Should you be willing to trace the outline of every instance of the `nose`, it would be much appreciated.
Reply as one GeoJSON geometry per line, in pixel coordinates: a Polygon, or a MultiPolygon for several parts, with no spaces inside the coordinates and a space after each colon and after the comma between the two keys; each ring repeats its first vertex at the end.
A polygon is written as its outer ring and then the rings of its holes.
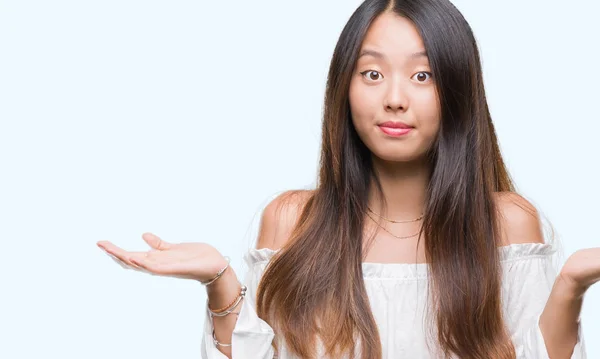
{"type": "Polygon", "coordinates": [[[385,95],[384,102],[385,110],[393,112],[401,111],[403,112],[407,110],[408,106],[408,97],[406,93],[405,88],[399,81],[391,81],[385,95]]]}

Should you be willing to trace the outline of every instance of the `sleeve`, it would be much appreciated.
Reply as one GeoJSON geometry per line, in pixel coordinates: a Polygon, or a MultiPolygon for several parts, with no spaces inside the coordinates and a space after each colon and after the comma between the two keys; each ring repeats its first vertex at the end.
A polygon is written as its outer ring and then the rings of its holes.
{"type": "MultiPolygon", "coordinates": [[[[552,245],[544,243],[525,243],[523,244],[514,244],[503,248],[502,258],[503,266],[503,285],[504,313],[516,351],[516,359],[549,359],[543,336],[539,327],[539,320],[550,294],[553,285],[558,272],[553,260],[553,255],[557,252],[552,245]]],[[[571,359],[587,359],[581,323],[578,328],[578,341],[574,348],[571,359]]]]}
{"type": "MultiPolygon", "coordinates": [[[[245,260],[249,267],[244,278],[244,283],[247,287],[246,296],[242,302],[240,312],[232,334],[232,359],[270,359],[274,358],[274,347],[271,345],[274,338],[274,332],[270,326],[257,315],[255,302],[256,298],[256,291],[258,284],[268,260],[274,251],[267,249],[251,249],[244,257],[245,260]]],[[[203,359],[227,359],[227,355],[222,354],[212,340],[212,322],[206,304],[206,315],[203,333],[201,352],[203,359]]]]}

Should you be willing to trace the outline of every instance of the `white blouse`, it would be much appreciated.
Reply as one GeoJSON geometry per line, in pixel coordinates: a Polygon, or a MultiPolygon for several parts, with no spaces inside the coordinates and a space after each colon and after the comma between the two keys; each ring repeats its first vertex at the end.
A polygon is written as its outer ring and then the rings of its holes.
{"type": "MultiPolygon", "coordinates": [[[[428,311],[427,294],[428,263],[373,263],[363,262],[363,272],[366,289],[379,330],[382,346],[382,359],[419,358],[436,358],[435,345],[426,339],[431,330],[432,313],[428,311]]],[[[510,331],[518,359],[549,359],[538,321],[552,288],[557,272],[552,260],[555,249],[551,244],[525,243],[499,247],[503,271],[502,298],[506,324],[510,331]]],[[[274,359],[274,350],[271,344],[274,337],[273,329],[256,314],[256,289],[265,267],[276,251],[268,248],[249,250],[243,258],[249,267],[243,283],[248,287],[232,336],[232,359],[274,359]]],[[[203,359],[227,359],[218,349],[212,341],[212,323],[207,308],[201,350],[203,359]]],[[[580,324],[578,341],[571,359],[586,359],[585,347],[580,324]]],[[[283,341],[279,340],[279,359],[299,359],[287,351],[283,341]]]]}

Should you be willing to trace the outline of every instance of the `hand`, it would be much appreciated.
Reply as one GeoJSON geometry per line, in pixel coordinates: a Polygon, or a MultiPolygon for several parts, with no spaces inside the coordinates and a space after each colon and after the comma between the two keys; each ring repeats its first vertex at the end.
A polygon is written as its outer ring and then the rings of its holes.
{"type": "Polygon", "coordinates": [[[600,248],[590,248],[577,251],[570,256],[565,263],[560,273],[559,278],[569,286],[575,296],[582,296],[589,287],[599,281],[600,281],[600,248]]]}
{"type": "Polygon", "coordinates": [[[185,243],[175,244],[169,243],[150,233],[143,233],[142,238],[152,249],[145,252],[134,252],[126,251],[108,241],[97,242],[98,246],[111,256],[121,262],[124,266],[133,268],[150,274],[187,279],[192,279],[204,282],[214,278],[218,272],[228,264],[225,258],[211,245],[204,243],[185,243]]]}

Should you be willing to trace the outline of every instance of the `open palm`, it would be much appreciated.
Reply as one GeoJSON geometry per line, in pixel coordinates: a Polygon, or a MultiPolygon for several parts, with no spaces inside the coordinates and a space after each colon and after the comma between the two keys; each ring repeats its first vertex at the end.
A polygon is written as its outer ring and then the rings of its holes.
{"type": "Polygon", "coordinates": [[[127,251],[108,241],[96,242],[99,247],[124,265],[150,274],[187,279],[192,279],[204,282],[213,278],[227,263],[226,259],[211,245],[204,243],[183,243],[175,244],[164,241],[152,233],[143,233],[142,238],[152,249],[148,251],[138,252],[127,251]]]}

